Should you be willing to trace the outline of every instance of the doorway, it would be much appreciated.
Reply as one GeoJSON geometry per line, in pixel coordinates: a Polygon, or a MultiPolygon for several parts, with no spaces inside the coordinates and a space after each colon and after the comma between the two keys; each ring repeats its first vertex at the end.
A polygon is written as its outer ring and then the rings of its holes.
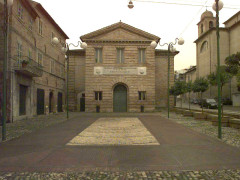
{"type": "Polygon", "coordinates": [[[58,94],[58,112],[63,112],[62,107],[62,94],[60,91],[58,94]]]}
{"type": "Polygon", "coordinates": [[[113,111],[116,112],[127,112],[127,88],[123,85],[119,84],[121,85],[118,85],[114,88],[113,93],[113,111]]]}
{"type": "Polygon", "coordinates": [[[26,115],[26,104],[27,92],[27,88],[29,87],[22,85],[20,85],[19,96],[19,113],[20,117],[22,115],[26,115]]]}
{"type": "Polygon", "coordinates": [[[37,89],[37,115],[41,115],[44,114],[44,90],[42,89],[37,89]]]}

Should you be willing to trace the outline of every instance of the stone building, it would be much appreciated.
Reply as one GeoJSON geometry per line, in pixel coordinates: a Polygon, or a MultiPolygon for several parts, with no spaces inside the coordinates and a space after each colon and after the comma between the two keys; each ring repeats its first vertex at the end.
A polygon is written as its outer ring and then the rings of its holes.
{"type": "MultiPolygon", "coordinates": [[[[12,5],[9,9],[9,26],[8,49],[7,87],[8,91],[7,101],[8,121],[16,120],[37,115],[63,111],[63,107],[65,103],[65,55],[60,50],[60,46],[56,46],[52,42],[53,37],[59,37],[64,42],[68,37],[48,13],[40,4],[30,0],[14,0],[12,5]]],[[[1,49],[0,59],[1,65],[3,61],[3,46],[1,38],[0,50],[1,49]]],[[[1,78],[1,97],[2,95],[2,67],[0,72],[1,78]]],[[[3,21],[3,16],[1,16],[1,26],[3,21]]]]}
{"type": "MultiPolygon", "coordinates": [[[[196,72],[198,77],[205,77],[213,72],[216,72],[217,60],[217,48],[216,25],[216,17],[214,17],[212,12],[206,10],[202,15],[199,23],[198,24],[198,39],[194,42],[196,43],[197,63],[197,68],[196,72]]],[[[221,65],[225,65],[225,58],[231,55],[240,51],[240,11],[230,18],[224,23],[225,27],[220,28],[220,61],[221,65]]],[[[237,88],[236,78],[233,78],[231,82],[224,86],[223,91],[223,97],[225,98],[236,99],[232,96],[240,96],[238,86],[237,88]]],[[[204,93],[204,97],[210,97],[215,98],[217,95],[217,87],[210,87],[209,90],[204,93]]],[[[240,102],[240,99],[237,100],[240,102]]]]}
{"type": "MultiPolygon", "coordinates": [[[[89,112],[130,112],[153,111],[159,107],[166,107],[167,103],[167,70],[168,72],[167,50],[158,50],[151,47],[150,45],[152,41],[160,42],[160,38],[154,35],[131,26],[120,21],[114,24],[90,33],[80,37],[82,41],[88,44],[86,50],[71,50],[69,54],[70,55],[69,86],[69,104],[70,110],[84,111],[89,112]]],[[[170,53],[170,84],[173,85],[174,79],[174,57],[178,52],[170,53]]],[[[173,106],[173,97],[171,97],[170,102],[173,106]]]]}

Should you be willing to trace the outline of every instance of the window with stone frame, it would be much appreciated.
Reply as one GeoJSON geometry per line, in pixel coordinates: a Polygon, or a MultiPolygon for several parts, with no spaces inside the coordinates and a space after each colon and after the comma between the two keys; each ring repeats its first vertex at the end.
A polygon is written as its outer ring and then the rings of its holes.
{"type": "Polygon", "coordinates": [[[117,48],[117,63],[122,64],[120,63],[124,63],[124,48],[117,48]]]}
{"type": "Polygon", "coordinates": [[[31,30],[32,32],[33,28],[33,18],[30,17],[29,20],[29,30],[31,30]]]}
{"type": "Polygon", "coordinates": [[[28,50],[28,57],[31,61],[32,57],[32,49],[30,47],[28,50]]]}
{"type": "Polygon", "coordinates": [[[100,101],[102,100],[102,91],[95,91],[95,100],[100,101]]]}
{"type": "Polygon", "coordinates": [[[138,51],[138,62],[141,63],[145,63],[146,62],[145,57],[145,48],[139,48],[138,51]]]}
{"type": "Polygon", "coordinates": [[[20,61],[22,60],[23,51],[23,47],[21,42],[17,42],[17,60],[20,61]]]}
{"type": "Polygon", "coordinates": [[[138,91],[138,100],[146,100],[146,91],[138,91]]]}
{"type": "Polygon", "coordinates": [[[43,35],[43,24],[41,20],[39,18],[38,25],[38,33],[41,35],[43,35]]]}
{"type": "Polygon", "coordinates": [[[38,64],[39,64],[43,66],[43,54],[40,52],[38,52],[37,56],[37,60],[38,64]]]}
{"type": "Polygon", "coordinates": [[[21,19],[23,19],[23,7],[19,1],[18,6],[18,17],[21,19]]]}
{"type": "Polygon", "coordinates": [[[54,32],[52,32],[51,35],[51,42],[53,45],[53,40],[55,36],[54,32]]]}
{"type": "Polygon", "coordinates": [[[50,73],[52,73],[53,75],[55,67],[55,63],[54,60],[51,59],[50,62],[50,73]]]}
{"type": "Polygon", "coordinates": [[[98,63],[102,63],[103,59],[102,61],[102,48],[95,48],[95,62],[98,63]]]}
{"type": "Polygon", "coordinates": [[[213,28],[213,21],[210,21],[209,24],[209,29],[213,28]]]}
{"type": "Polygon", "coordinates": [[[203,33],[203,24],[201,24],[201,33],[203,33]]]}

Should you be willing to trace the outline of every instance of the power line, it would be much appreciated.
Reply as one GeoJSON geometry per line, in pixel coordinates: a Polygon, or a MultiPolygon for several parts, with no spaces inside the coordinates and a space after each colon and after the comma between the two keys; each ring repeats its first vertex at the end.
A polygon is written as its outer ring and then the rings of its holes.
{"type": "Polygon", "coordinates": [[[201,8],[194,17],[187,25],[183,30],[178,37],[181,37],[182,35],[188,28],[197,17],[199,17],[199,15],[202,10],[208,2],[210,0],[206,0],[204,4],[204,6],[203,4],[201,8]]]}
{"type": "MultiPolygon", "coordinates": [[[[131,0],[134,1],[139,2],[154,3],[166,4],[175,5],[190,6],[201,7],[204,5],[200,4],[197,4],[183,3],[165,2],[155,1],[139,0],[131,0]]],[[[229,7],[232,6],[239,6],[237,5],[227,5],[229,6],[224,6],[224,8],[229,9],[240,9],[240,4],[239,7],[229,7]]],[[[204,6],[207,7],[211,7],[213,6],[207,5],[204,6]]]]}

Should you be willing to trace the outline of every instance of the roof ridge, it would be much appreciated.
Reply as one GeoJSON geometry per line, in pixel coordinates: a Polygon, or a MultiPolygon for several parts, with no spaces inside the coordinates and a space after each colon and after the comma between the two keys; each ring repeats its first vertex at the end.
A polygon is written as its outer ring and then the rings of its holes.
{"type": "Polygon", "coordinates": [[[122,22],[122,21],[119,22],[115,23],[105,27],[99,29],[86,34],[80,37],[81,40],[84,41],[83,39],[89,39],[91,37],[95,37],[103,33],[104,32],[113,30],[120,27],[122,28],[126,27],[125,28],[131,31],[146,37],[151,38],[158,41],[161,39],[157,36],[152,34],[137,28],[130,25],[122,22]]]}

